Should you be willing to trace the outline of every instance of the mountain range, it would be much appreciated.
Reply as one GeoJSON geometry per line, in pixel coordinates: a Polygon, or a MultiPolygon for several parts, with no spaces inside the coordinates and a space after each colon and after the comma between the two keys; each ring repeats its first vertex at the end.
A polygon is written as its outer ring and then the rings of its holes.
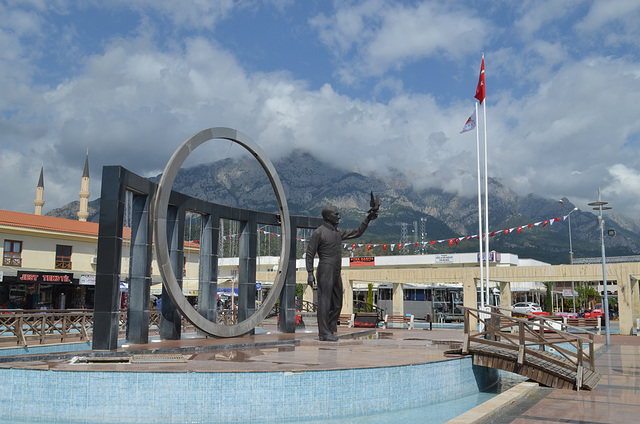
{"type": "MultiPolygon", "coordinates": [[[[337,168],[303,151],[295,151],[273,163],[283,186],[290,211],[292,215],[318,216],[325,205],[332,204],[338,207],[342,216],[341,227],[358,226],[369,208],[370,191],[380,196],[382,203],[378,219],[372,223],[363,237],[354,242],[361,244],[389,244],[408,243],[412,245],[401,250],[367,252],[363,246],[355,255],[416,253],[415,242],[445,240],[427,245],[426,253],[477,252],[478,239],[461,240],[457,243],[448,241],[478,234],[477,196],[465,197],[435,189],[417,190],[401,172],[394,172],[388,181],[337,168]]],[[[490,249],[500,252],[517,254],[521,258],[531,258],[554,264],[569,263],[569,233],[568,220],[562,219],[574,206],[569,199],[563,199],[564,204],[535,195],[519,196],[498,180],[489,178],[489,233],[497,232],[490,240],[490,249]],[[502,230],[517,229],[506,234],[502,230]],[[543,224],[528,227],[539,222],[543,224]]],[[[178,174],[173,189],[191,196],[226,205],[270,212],[277,212],[277,202],[266,174],[255,159],[249,155],[183,169],[178,174]]],[[[577,210],[571,214],[571,236],[574,258],[601,257],[600,233],[596,215],[589,211],[577,210]]],[[[624,256],[640,254],[640,225],[634,220],[621,216],[605,216],[606,230],[613,229],[617,232],[614,237],[605,236],[606,256],[624,256]]],[[[78,201],[51,211],[46,215],[77,219],[78,201]]],[[[99,198],[89,203],[90,221],[97,222],[99,215],[99,198]]],[[[158,183],[159,176],[150,179],[158,183]]]]}

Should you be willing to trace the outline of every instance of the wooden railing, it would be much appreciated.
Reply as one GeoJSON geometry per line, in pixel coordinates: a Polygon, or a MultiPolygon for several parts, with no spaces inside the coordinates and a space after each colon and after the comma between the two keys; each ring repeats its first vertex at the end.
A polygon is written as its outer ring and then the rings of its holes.
{"type": "Polygon", "coordinates": [[[237,323],[237,309],[232,310],[230,309],[221,309],[223,310],[218,310],[217,315],[217,320],[216,322],[222,325],[231,325],[237,323]]]}
{"type": "MultiPolygon", "coordinates": [[[[36,344],[43,344],[48,341],[62,342],[83,341],[88,341],[93,332],[93,310],[86,310],[0,310],[0,344],[25,346],[36,344]]],[[[149,311],[149,334],[159,334],[161,313],[157,311],[149,311]]],[[[119,315],[118,329],[121,336],[126,333],[127,311],[121,311],[119,315]]],[[[183,318],[182,331],[195,331],[193,325],[183,318]]]]}
{"type": "MultiPolygon", "coordinates": [[[[64,342],[74,339],[79,340],[88,340],[89,336],[93,331],[93,310],[0,310],[0,342],[11,342],[23,346],[36,343],[41,344],[48,340],[53,340],[64,342]]],[[[120,329],[124,331],[123,319],[121,315],[120,329]]]]}
{"type": "MultiPolygon", "coordinates": [[[[48,341],[62,342],[81,341],[89,340],[93,332],[93,310],[88,309],[68,310],[30,310],[0,309],[0,345],[17,345],[24,346],[36,344],[43,344],[48,341]]],[[[229,325],[237,323],[237,310],[224,309],[218,311],[217,320],[218,324],[229,325]]],[[[160,335],[161,312],[152,309],[149,313],[149,335],[160,335]]],[[[126,333],[127,317],[127,311],[121,311],[119,315],[119,333],[122,337],[126,333]]],[[[195,327],[183,317],[182,322],[182,332],[195,332],[195,327]]],[[[308,302],[304,305],[307,310],[314,310],[314,304],[308,302]]]]}
{"type": "Polygon", "coordinates": [[[296,299],[296,311],[314,313],[312,312],[317,312],[317,304],[315,303],[300,299],[296,299]]]}
{"type": "Polygon", "coordinates": [[[561,367],[567,367],[567,361],[573,365],[577,381],[577,387],[580,388],[581,377],[584,367],[595,372],[594,341],[594,334],[581,328],[575,327],[541,316],[530,319],[515,318],[505,314],[508,310],[492,306],[490,311],[485,311],[464,307],[464,331],[462,353],[469,353],[471,342],[500,349],[507,349],[517,352],[517,362],[522,366],[527,356],[542,358],[561,367]],[[480,329],[471,329],[469,324],[471,316],[476,318],[480,329]],[[558,356],[558,360],[554,360],[554,355],[547,354],[552,348],[558,356]]]}

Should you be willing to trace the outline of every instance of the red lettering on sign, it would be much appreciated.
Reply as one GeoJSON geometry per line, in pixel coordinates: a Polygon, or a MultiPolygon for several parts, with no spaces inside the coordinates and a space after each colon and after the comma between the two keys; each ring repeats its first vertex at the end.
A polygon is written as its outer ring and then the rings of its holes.
{"type": "Polygon", "coordinates": [[[57,282],[72,283],[71,277],[67,275],[35,274],[23,274],[18,278],[22,281],[38,281],[41,279],[42,282],[57,282]]]}

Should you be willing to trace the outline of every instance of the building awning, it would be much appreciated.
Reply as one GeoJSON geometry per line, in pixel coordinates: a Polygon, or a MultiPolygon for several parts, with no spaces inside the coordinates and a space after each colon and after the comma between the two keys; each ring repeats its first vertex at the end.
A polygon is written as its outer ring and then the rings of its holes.
{"type": "MultiPolygon", "coordinates": [[[[183,282],[182,291],[184,296],[198,296],[199,291],[199,281],[196,279],[185,279],[183,282]]],[[[218,282],[218,292],[231,292],[231,288],[233,287],[236,295],[238,291],[238,283],[228,279],[218,282]]],[[[151,285],[150,295],[162,295],[162,282],[156,282],[151,285]]],[[[271,282],[256,282],[256,289],[258,290],[270,288],[273,283],[271,282]]]]}
{"type": "MultiPolygon", "coordinates": [[[[183,296],[198,296],[198,288],[199,282],[196,280],[187,279],[183,281],[182,290],[183,296]]],[[[151,292],[150,290],[151,295],[162,295],[162,283],[160,282],[151,285],[151,292]]]]}

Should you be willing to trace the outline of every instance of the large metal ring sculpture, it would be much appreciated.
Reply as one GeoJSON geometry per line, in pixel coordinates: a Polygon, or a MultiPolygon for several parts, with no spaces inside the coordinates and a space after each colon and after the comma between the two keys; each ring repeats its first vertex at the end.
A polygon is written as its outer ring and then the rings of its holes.
{"type": "Polygon", "coordinates": [[[163,172],[154,201],[154,230],[156,255],[164,285],[175,307],[196,327],[206,333],[221,337],[233,337],[245,334],[254,329],[266,316],[273,307],[283,287],[287,272],[290,252],[290,216],[283,188],[278,176],[270,160],[262,149],[246,135],[230,128],[217,127],[201,131],[183,142],[170,159],[163,172]],[[259,162],[267,174],[277,198],[281,221],[282,244],[280,256],[280,266],[273,286],[264,302],[253,314],[245,320],[233,325],[221,325],[208,320],[197,312],[185,298],[175,276],[170,259],[167,240],[167,215],[169,199],[176,176],[183,163],[193,150],[209,140],[227,140],[240,145],[250,152],[259,162]]]}

